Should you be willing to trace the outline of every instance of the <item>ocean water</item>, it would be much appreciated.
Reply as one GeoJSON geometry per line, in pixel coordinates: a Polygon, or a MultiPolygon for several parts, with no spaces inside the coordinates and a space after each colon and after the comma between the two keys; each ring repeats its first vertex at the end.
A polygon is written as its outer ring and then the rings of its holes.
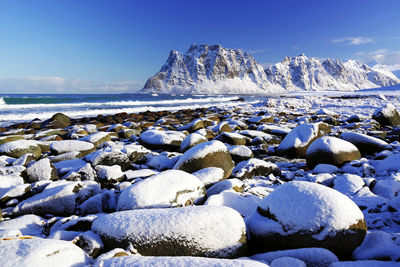
{"type": "Polygon", "coordinates": [[[122,112],[133,113],[141,112],[149,110],[151,111],[189,109],[214,106],[235,106],[239,102],[231,101],[243,96],[247,103],[255,103],[259,102],[266,97],[256,96],[222,95],[161,95],[153,94],[149,95],[139,94],[69,94],[62,95],[40,94],[0,94],[0,126],[6,126],[20,122],[28,122],[36,118],[43,120],[49,118],[57,112],[61,112],[73,118],[96,116],[99,114],[106,115],[122,112]]]}

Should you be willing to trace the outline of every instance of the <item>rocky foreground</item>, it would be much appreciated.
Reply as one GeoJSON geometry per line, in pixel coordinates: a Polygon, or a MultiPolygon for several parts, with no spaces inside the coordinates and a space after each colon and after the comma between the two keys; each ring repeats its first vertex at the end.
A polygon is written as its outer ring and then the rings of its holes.
{"type": "Polygon", "coordinates": [[[0,266],[41,266],[48,264],[59,266],[93,265],[98,266],[328,266],[396,266],[400,261],[400,116],[395,106],[388,103],[367,116],[352,114],[339,115],[332,110],[322,109],[311,112],[297,112],[295,108],[276,109],[267,101],[265,106],[252,109],[226,109],[216,108],[162,112],[126,113],[90,118],[72,119],[60,113],[45,121],[37,120],[0,129],[0,200],[2,220],[0,224],[0,266]]]}

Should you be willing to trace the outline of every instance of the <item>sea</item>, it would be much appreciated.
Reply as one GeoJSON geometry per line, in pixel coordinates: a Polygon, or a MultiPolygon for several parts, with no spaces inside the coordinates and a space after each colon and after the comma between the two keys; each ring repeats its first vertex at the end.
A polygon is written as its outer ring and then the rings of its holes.
{"type": "Polygon", "coordinates": [[[54,114],[60,112],[72,118],[89,117],[96,116],[100,114],[105,115],[115,114],[120,112],[135,113],[147,111],[158,111],[165,110],[174,111],[184,109],[191,109],[215,106],[235,106],[240,102],[234,101],[240,98],[249,104],[259,103],[264,99],[265,101],[265,96],[217,95],[190,95],[168,94],[63,94],[0,94],[0,126],[4,127],[21,122],[29,122],[35,119],[45,120],[49,118],[54,114]]]}

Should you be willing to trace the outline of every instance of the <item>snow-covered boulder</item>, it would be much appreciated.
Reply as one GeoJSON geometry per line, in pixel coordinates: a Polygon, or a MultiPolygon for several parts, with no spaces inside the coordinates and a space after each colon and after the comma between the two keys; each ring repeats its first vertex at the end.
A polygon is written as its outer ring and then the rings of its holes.
{"type": "Polygon", "coordinates": [[[216,167],[210,167],[199,170],[193,173],[192,174],[198,178],[204,185],[205,186],[209,186],[218,182],[224,179],[224,170],[220,168],[216,167]]]}
{"type": "Polygon", "coordinates": [[[375,231],[373,232],[368,232],[364,240],[360,246],[355,249],[352,255],[354,259],[359,260],[388,260],[397,261],[397,265],[400,258],[400,244],[394,240],[395,236],[392,234],[381,231],[375,231]]]}
{"type": "Polygon", "coordinates": [[[354,195],[365,186],[365,182],[364,181],[360,176],[352,174],[348,174],[346,173],[342,175],[338,175],[334,180],[334,189],[350,197],[354,195]]]}
{"type": "Polygon", "coordinates": [[[282,257],[275,259],[272,261],[270,266],[273,267],[307,267],[307,265],[302,261],[298,259],[291,257],[282,257]]]}
{"type": "Polygon", "coordinates": [[[13,213],[21,215],[31,213],[39,215],[43,215],[50,214],[62,216],[67,216],[75,213],[75,207],[76,207],[78,198],[80,197],[79,192],[85,188],[85,184],[83,183],[64,181],[57,181],[49,184],[42,192],[35,195],[21,202],[13,209],[13,213]]]}
{"type": "Polygon", "coordinates": [[[395,106],[390,103],[388,103],[382,108],[377,109],[373,114],[372,117],[374,119],[381,125],[383,126],[390,125],[394,126],[395,125],[399,125],[400,123],[400,116],[399,112],[395,106]]]}
{"type": "Polygon", "coordinates": [[[168,170],[155,175],[138,182],[123,190],[118,200],[117,210],[144,209],[147,208],[161,208],[181,206],[189,205],[200,202],[205,195],[205,191],[203,183],[194,175],[178,170],[168,170]]]}
{"type": "Polygon", "coordinates": [[[345,132],[340,135],[341,139],[345,140],[353,144],[358,148],[362,155],[370,155],[381,151],[390,149],[391,147],[388,143],[382,140],[375,137],[369,136],[364,134],[349,132],[345,132]]]}
{"type": "Polygon", "coordinates": [[[44,225],[45,227],[46,222],[44,219],[36,215],[32,214],[28,214],[22,216],[0,222],[0,231],[9,230],[16,230],[20,231],[22,235],[28,235],[35,236],[39,237],[43,235],[44,225]]]}
{"type": "Polygon", "coordinates": [[[252,151],[249,147],[243,145],[239,145],[237,146],[229,146],[228,148],[229,154],[230,152],[233,161],[237,163],[243,161],[250,160],[248,159],[254,158],[254,155],[252,151]]]}
{"type": "Polygon", "coordinates": [[[193,147],[198,144],[209,141],[204,136],[197,133],[192,133],[185,137],[186,138],[182,141],[180,149],[181,152],[184,152],[189,149],[193,147]]]}
{"type": "Polygon", "coordinates": [[[394,198],[396,196],[400,195],[400,181],[392,180],[378,180],[372,189],[372,192],[376,194],[384,197],[390,199],[394,198]]]}
{"type": "Polygon", "coordinates": [[[114,192],[115,191],[104,189],[102,192],[91,197],[84,201],[78,208],[79,214],[83,215],[100,213],[105,212],[112,212],[116,210],[117,202],[117,198],[114,192]]]}
{"type": "Polygon", "coordinates": [[[376,170],[378,174],[384,174],[387,172],[399,172],[400,170],[400,163],[399,165],[400,159],[400,153],[398,154],[394,154],[389,156],[383,160],[379,161],[378,162],[376,166],[376,170]]]}
{"type": "Polygon", "coordinates": [[[251,258],[257,260],[270,263],[273,261],[282,257],[290,257],[298,259],[306,263],[307,267],[318,267],[329,266],[331,263],[339,261],[336,255],[330,251],[326,249],[322,248],[301,248],[299,249],[295,249],[276,251],[269,252],[258,254],[251,256],[251,258]]]}
{"type": "Polygon", "coordinates": [[[254,253],[258,252],[308,247],[322,247],[330,250],[340,257],[346,257],[350,256],[352,252],[363,240],[367,229],[365,220],[363,214],[356,204],[346,196],[335,190],[319,184],[301,181],[294,181],[281,185],[263,199],[259,206],[257,211],[250,219],[247,224],[250,235],[250,245],[254,253]]]}
{"type": "Polygon", "coordinates": [[[246,258],[232,259],[221,259],[201,257],[192,257],[188,256],[182,257],[155,257],[149,256],[145,257],[133,255],[126,257],[116,257],[104,260],[97,260],[94,266],[99,267],[124,266],[149,267],[147,266],[204,266],[227,267],[235,266],[240,267],[267,267],[270,266],[264,263],[246,258]]]}
{"type": "Polygon", "coordinates": [[[0,266],[45,266],[86,266],[90,263],[88,257],[83,250],[70,242],[50,239],[32,238],[24,238],[14,238],[0,241],[0,266]]]}
{"type": "Polygon", "coordinates": [[[330,126],[324,123],[318,123],[314,124],[301,124],[296,127],[289,132],[278,146],[276,151],[277,155],[281,156],[285,156],[291,158],[302,158],[306,156],[306,151],[313,141],[322,136],[330,132],[330,126]]]}
{"type": "Polygon", "coordinates": [[[99,147],[102,144],[106,142],[111,141],[111,134],[108,132],[97,132],[83,137],[78,140],[82,141],[89,142],[93,144],[95,147],[99,147]]]}
{"type": "Polygon", "coordinates": [[[248,138],[238,133],[226,132],[221,133],[221,134],[214,138],[214,140],[218,140],[224,143],[232,145],[245,145],[248,138]]]}
{"type": "Polygon", "coordinates": [[[53,154],[57,155],[70,152],[74,152],[78,151],[80,152],[82,156],[81,157],[86,155],[96,150],[93,144],[89,142],[80,141],[76,140],[63,140],[61,141],[55,141],[50,144],[50,150],[53,154]]]}
{"type": "Polygon", "coordinates": [[[236,178],[232,178],[232,179],[223,180],[223,181],[217,183],[210,187],[207,191],[207,196],[209,197],[213,195],[218,194],[222,192],[227,190],[235,192],[243,192],[243,191],[245,187],[244,183],[240,180],[236,178]]]}
{"type": "Polygon", "coordinates": [[[228,178],[231,174],[234,167],[233,161],[227,148],[222,142],[215,140],[214,141],[210,141],[199,144],[186,151],[180,158],[175,165],[174,169],[182,170],[187,172],[192,173],[201,169],[209,167],[218,167],[224,169],[224,178],[228,178]]]}
{"type": "Polygon", "coordinates": [[[185,139],[186,135],[178,131],[174,131],[148,130],[143,132],[139,137],[139,142],[144,146],[150,149],[159,149],[166,150],[179,151],[182,141],[185,139]]]}
{"type": "Polygon", "coordinates": [[[255,196],[244,196],[239,193],[234,191],[230,191],[226,190],[218,194],[215,194],[209,197],[208,198],[204,205],[217,206],[224,206],[232,208],[239,212],[244,219],[250,218],[257,209],[260,199],[255,196]]]}
{"type": "Polygon", "coordinates": [[[82,233],[72,241],[72,242],[83,250],[85,251],[85,253],[92,257],[97,257],[102,249],[104,248],[104,245],[101,239],[101,237],[92,231],[87,231],[82,233]]]}
{"type": "Polygon", "coordinates": [[[91,163],[93,165],[91,166],[103,165],[108,166],[119,165],[123,171],[130,168],[131,164],[131,163],[127,155],[122,152],[117,150],[109,151],[104,151],[100,150],[89,154],[85,158],[86,161],[91,163]]]}
{"type": "Polygon", "coordinates": [[[202,119],[195,119],[190,123],[185,125],[178,128],[179,131],[186,130],[192,133],[200,129],[204,128],[204,124],[202,119]]]}
{"type": "Polygon", "coordinates": [[[17,141],[13,141],[5,143],[0,146],[0,155],[6,155],[13,158],[18,158],[24,155],[29,153],[35,155],[36,159],[38,159],[41,155],[42,151],[40,147],[36,141],[32,140],[15,140],[17,141]]]}
{"type": "Polygon", "coordinates": [[[307,166],[312,169],[319,164],[323,163],[327,164],[331,164],[336,166],[340,166],[347,162],[355,160],[360,159],[361,155],[359,151],[356,146],[349,142],[338,138],[328,136],[324,136],[314,141],[309,147],[306,154],[307,166]]]}
{"type": "Polygon", "coordinates": [[[125,177],[124,171],[123,173],[119,165],[108,166],[102,165],[97,165],[95,168],[97,175],[97,177],[100,183],[109,185],[110,184],[122,181],[125,177]]]}
{"type": "Polygon", "coordinates": [[[115,247],[127,247],[130,243],[141,255],[152,256],[200,256],[224,258],[231,258],[240,256],[246,253],[246,228],[243,220],[239,213],[232,209],[227,207],[195,206],[170,209],[147,209],[123,211],[100,216],[92,223],[92,230],[101,236],[106,246],[115,247]]]}
{"type": "Polygon", "coordinates": [[[232,172],[232,176],[241,180],[254,178],[252,177],[257,176],[268,176],[269,174],[280,175],[281,172],[279,168],[276,164],[262,160],[254,158],[251,159],[238,163],[232,172]]]}
{"type": "Polygon", "coordinates": [[[47,157],[36,162],[34,162],[27,167],[26,171],[27,177],[27,181],[30,183],[36,182],[40,180],[58,180],[57,170],[56,169],[52,163],[47,157]]]}

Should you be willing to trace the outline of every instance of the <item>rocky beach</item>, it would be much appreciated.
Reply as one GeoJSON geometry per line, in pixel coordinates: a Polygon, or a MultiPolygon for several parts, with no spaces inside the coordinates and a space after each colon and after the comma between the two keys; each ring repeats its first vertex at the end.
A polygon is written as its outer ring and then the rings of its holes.
{"type": "Polygon", "coordinates": [[[270,97],[258,103],[237,102],[233,105],[217,105],[204,108],[152,111],[74,118],[58,113],[47,119],[14,124],[0,129],[0,262],[2,266],[12,266],[55,264],[59,266],[93,265],[98,266],[305,266],[396,266],[400,260],[400,100],[398,95],[371,94],[342,96],[312,95],[270,97]]]}

